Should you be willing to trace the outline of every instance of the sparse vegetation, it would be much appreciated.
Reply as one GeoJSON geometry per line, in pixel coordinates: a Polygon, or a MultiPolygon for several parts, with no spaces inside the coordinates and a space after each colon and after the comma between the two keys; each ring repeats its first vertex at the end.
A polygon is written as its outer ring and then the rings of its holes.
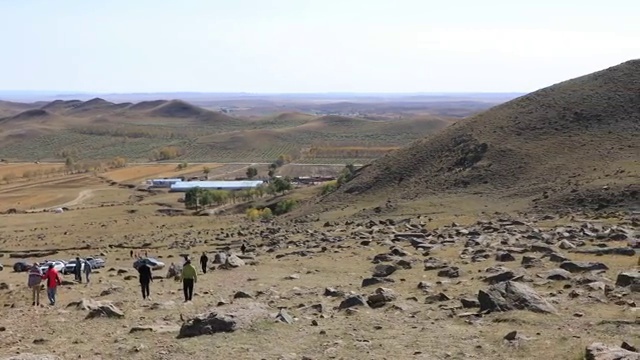
{"type": "Polygon", "coordinates": [[[252,179],[258,175],[258,170],[254,167],[248,167],[246,173],[247,178],[252,179]]]}
{"type": "Polygon", "coordinates": [[[161,150],[154,151],[153,155],[152,160],[160,161],[176,159],[184,154],[181,148],[173,146],[167,146],[160,149],[161,150]]]}
{"type": "Polygon", "coordinates": [[[296,200],[290,199],[285,199],[277,203],[275,210],[275,215],[280,215],[285,214],[290,212],[294,209],[297,204],[296,200]]]}
{"type": "Polygon", "coordinates": [[[176,170],[179,171],[186,169],[189,165],[187,162],[182,162],[177,165],[176,170]]]}

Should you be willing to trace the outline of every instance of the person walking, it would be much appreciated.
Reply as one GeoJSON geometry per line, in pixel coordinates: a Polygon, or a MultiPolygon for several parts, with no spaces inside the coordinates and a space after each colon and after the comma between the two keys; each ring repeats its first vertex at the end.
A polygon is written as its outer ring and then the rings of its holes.
{"type": "Polygon", "coordinates": [[[82,265],[83,263],[78,256],[75,259],[75,265],[74,269],[75,281],[82,283],[82,265]]]}
{"type": "Polygon", "coordinates": [[[57,286],[61,284],[61,279],[59,274],[57,270],[55,269],[53,264],[49,264],[48,269],[43,277],[46,281],[47,291],[47,295],[51,306],[54,306],[56,302],[56,298],[57,286]]]}
{"type": "Polygon", "coordinates": [[[143,300],[150,299],[150,282],[153,281],[151,269],[147,263],[143,262],[138,268],[140,285],[141,286],[142,296],[143,300]]]}
{"type": "Polygon", "coordinates": [[[43,277],[43,273],[38,264],[34,263],[29,270],[28,277],[28,287],[32,289],[32,306],[40,306],[40,298],[41,284],[43,277]]]}
{"type": "Polygon", "coordinates": [[[207,270],[208,257],[207,256],[205,252],[204,251],[200,258],[200,263],[202,268],[203,274],[206,274],[207,270]]]}
{"type": "Polygon", "coordinates": [[[197,272],[196,268],[192,265],[190,260],[188,258],[183,267],[182,272],[183,290],[184,292],[185,302],[192,301],[194,285],[197,281],[197,272]]]}
{"type": "Polygon", "coordinates": [[[87,261],[85,261],[84,264],[84,272],[86,280],[86,283],[89,284],[90,280],[90,275],[92,272],[92,268],[91,264],[87,261]]]}

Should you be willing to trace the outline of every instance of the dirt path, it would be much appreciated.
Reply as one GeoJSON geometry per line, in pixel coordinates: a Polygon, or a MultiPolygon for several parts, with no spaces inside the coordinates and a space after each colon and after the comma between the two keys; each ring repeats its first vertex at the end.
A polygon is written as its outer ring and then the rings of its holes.
{"type": "Polygon", "coordinates": [[[66,207],[81,205],[87,200],[91,198],[94,194],[94,193],[98,191],[109,190],[109,188],[103,188],[99,189],[89,189],[81,190],[76,198],[70,201],[66,202],[62,204],[45,207],[43,208],[30,210],[29,212],[39,212],[44,211],[48,209],[52,209],[66,207]]]}

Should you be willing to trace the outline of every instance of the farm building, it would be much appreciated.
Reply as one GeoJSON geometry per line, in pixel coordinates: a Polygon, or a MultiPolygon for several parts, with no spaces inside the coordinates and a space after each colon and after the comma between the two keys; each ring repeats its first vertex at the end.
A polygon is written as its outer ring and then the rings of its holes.
{"type": "Polygon", "coordinates": [[[183,180],[182,178],[169,178],[167,179],[155,179],[149,180],[148,179],[147,184],[152,187],[163,188],[169,188],[174,184],[180,182],[184,181],[183,180]]]}
{"type": "Polygon", "coordinates": [[[170,188],[170,192],[185,192],[193,188],[198,187],[202,189],[213,190],[227,190],[231,191],[255,188],[265,183],[259,179],[254,181],[186,181],[178,182],[171,185],[170,188]]]}

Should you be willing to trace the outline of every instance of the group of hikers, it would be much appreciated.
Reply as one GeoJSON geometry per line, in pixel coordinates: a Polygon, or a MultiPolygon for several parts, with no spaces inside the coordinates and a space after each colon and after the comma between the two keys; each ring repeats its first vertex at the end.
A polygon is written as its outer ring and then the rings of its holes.
{"type": "MultiPolygon", "coordinates": [[[[32,289],[32,306],[40,306],[40,300],[41,284],[44,279],[45,282],[48,300],[51,306],[55,305],[56,301],[57,286],[61,284],[62,279],[57,269],[55,268],[53,263],[50,263],[45,271],[42,271],[38,263],[34,263],[29,269],[28,274],[28,287],[32,289]]],[[[92,270],[92,266],[86,261],[81,260],[79,257],[76,257],[74,271],[75,281],[82,284],[82,274],[84,273],[87,285],[89,283],[92,270]]]]}
{"type": "MultiPolygon", "coordinates": [[[[196,268],[192,265],[191,260],[188,256],[185,256],[185,261],[180,272],[179,277],[183,284],[184,302],[192,301],[195,283],[197,282],[198,274],[196,268]]],[[[147,263],[143,262],[138,268],[139,278],[143,300],[150,299],[150,283],[153,282],[153,277],[151,268],[147,263]]],[[[203,273],[206,274],[208,263],[208,258],[205,252],[203,253],[200,258],[203,273]]],[[[172,263],[169,268],[168,274],[176,275],[178,271],[176,265],[172,263]]]]}
{"type": "MultiPolygon", "coordinates": [[[[32,306],[40,306],[40,294],[42,281],[45,281],[45,285],[48,299],[51,306],[55,306],[56,300],[57,286],[62,284],[62,278],[58,271],[53,264],[49,264],[46,270],[42,271],[39,264],[35,263],[30,268],[28,274],[28,286],[32,291],[32,306]]],[[[198,272],[191,262],[190,257],[184,256],[185,261],[179,274],[176,265],[172,263],[169,269],[170,274],[178,275],[183,284],[184,302],[192,301],[194,289],[198,276],[198,272]]],[[[139,280],[143,299],[150,299],[150,284],[153,280],[152,268],[145,262],[138,266],[139,280]]],[[[82,276],[84,272],[87,285],[89,283],[92,270],[91,266],[88,262],[76,257],[75,262],[74,272],[75,281],[82,283],[83,279],[82,276]]],[[[206,274],[209,260],[205,252],[200,257],[200,263],[203,273],[206,274]]],[[[132,250],[131,256],[134,255],[132,250]]]]}

